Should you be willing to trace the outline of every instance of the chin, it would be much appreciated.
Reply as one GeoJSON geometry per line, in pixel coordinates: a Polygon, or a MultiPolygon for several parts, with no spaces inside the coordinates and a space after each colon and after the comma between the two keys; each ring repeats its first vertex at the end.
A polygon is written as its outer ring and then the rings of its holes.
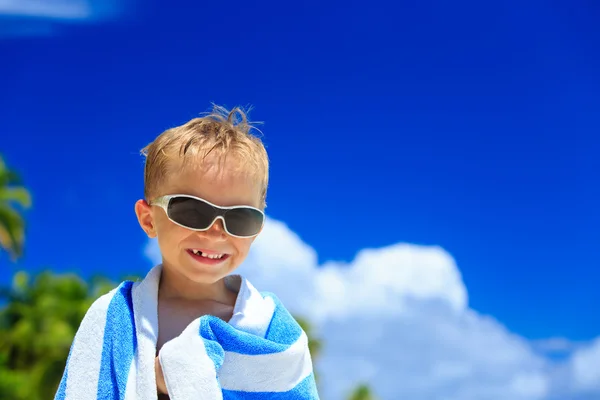
{"type": "Polygon", "coordinates": [[[217,282],[223,278],[229,273],[229,269],[227,264],[220,266],[203,266],[193,265],[189,266],[182,271],[185,276],[190,280],[196,283],[201,284],[213,284],[217,282]]]}

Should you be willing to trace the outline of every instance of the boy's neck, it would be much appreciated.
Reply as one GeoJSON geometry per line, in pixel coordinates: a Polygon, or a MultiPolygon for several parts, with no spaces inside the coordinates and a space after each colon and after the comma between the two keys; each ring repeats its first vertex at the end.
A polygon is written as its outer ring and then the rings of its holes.
{"type": "Polygon", "coordinates": [[[163,299],[172,299],[196,301],[213,301],[225,304],[231,303],[232,298],[235,302],[235,297],[231,291],[227,288],[223,279],[211,284],[205,284],[194,282],[179,274],[163,266],[159,288],[159,296],[163,299]]]}

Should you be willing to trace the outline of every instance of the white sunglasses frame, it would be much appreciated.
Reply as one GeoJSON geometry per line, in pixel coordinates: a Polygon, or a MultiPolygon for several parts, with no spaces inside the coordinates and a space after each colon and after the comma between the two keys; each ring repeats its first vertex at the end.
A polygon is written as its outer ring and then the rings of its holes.
{"type": "Polygon", "coordinates": [[[225,207],[216,205],[202,198],[185,194],[173,194],[169,195],[163,195],[148,202],[148,204],[157,206],[163,209],[167,217],[172,223],[189,230],[203,232],[209,230],[215,223],[219,219],[221,219],[225,232],[232,237],[241,238],[249,238],[256,237],[262,230],[265,223],[266,217],[263,211],[255,207],[244,205],[237,205],[225,207]],[[209,225],[207,228],[201,229],[196,229],[185,226],[171,219],[168,212],[168,206],[172,198],[176,198],[179,197],[185,197],[203,202],[223,212],[226,212],[230,210],[242,208],[256,210],[263,216],[260,229],[256,234],[249,236],[241,236],[232,234],[228,229],[223,215],[217,215],[209,225]]]}

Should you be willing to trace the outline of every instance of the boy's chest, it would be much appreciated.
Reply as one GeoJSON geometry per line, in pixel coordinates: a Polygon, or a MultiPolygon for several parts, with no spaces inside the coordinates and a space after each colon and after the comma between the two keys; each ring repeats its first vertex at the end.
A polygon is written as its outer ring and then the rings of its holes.
{"type": "Polygon", "coordinates": [[[157,354],[164,344],[170,340],[178,336],[191,322],[200,317],[206,315],[212,315],[220,318],[225,321],[229,321],[233,312],[233,306],[211,301],[166,300],[159,300],[158,307],[158,317],[159,333],[157,343],[157,354]]]}

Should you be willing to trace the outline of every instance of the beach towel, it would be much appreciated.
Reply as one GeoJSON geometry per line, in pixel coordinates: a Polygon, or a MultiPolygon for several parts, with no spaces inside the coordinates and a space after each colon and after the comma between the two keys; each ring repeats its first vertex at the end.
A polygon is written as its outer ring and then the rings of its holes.
{"type": "MultiPolygon", "coordinates": [[[[212,316],[202,316],[188,325],[181,335],[165,344],[158,355],[171,400],[319,400],[306,334],[273,293],[260,292],[246,279],[238,275],[225,277],[227,286],[239,290],[232,318],[227,322],[212,316]]],[[[72,343],[65,370],[54,400],[91,400],[95,399],[144,400],[157,399],[155,372],[156,343],[158,336],[158,289],[162,266],[153,268],[141,282],[127,281],[97,300],[87,312],[72,343]]]]}

